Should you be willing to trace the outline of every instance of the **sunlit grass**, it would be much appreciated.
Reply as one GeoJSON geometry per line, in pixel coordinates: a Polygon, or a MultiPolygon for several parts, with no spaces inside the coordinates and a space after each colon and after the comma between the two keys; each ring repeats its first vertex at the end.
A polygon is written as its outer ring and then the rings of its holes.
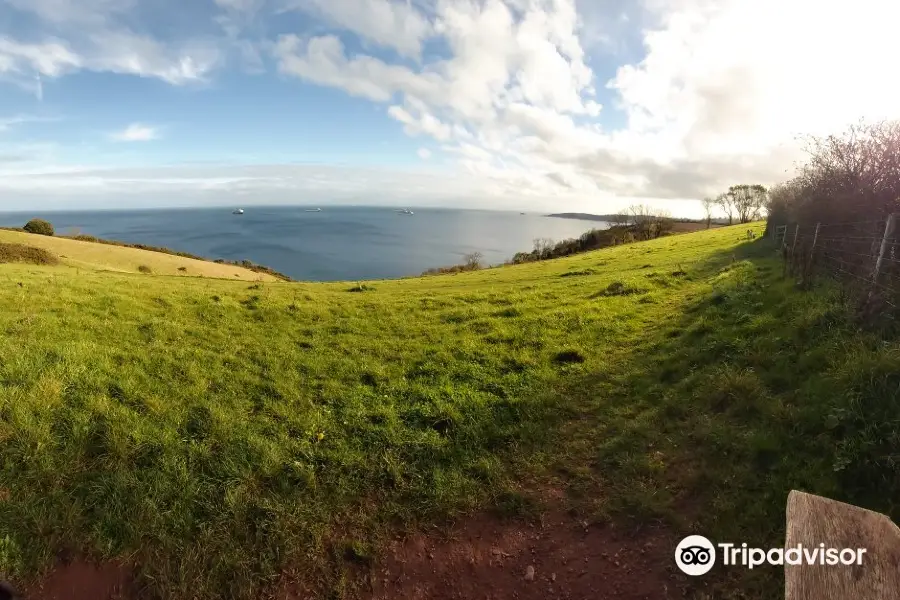
{"type": "Polygon", "coordinates": [[[258,273],[236,266],[192,259],[174,255],[131,248],[86,242],[59,237],[53,237],[0,229],[0,243],[24,245],[45,250],[57,255],[62,263],[77,271],[109,271],[125,273],[151,273],[159,275],[221,278],[254,281],[275,281],[273,276],[263,273],[258,273]]]}
{"type": "MultiPolygon", "coordinates": [[[[372,543],[398,523],[435,519],[494,505],[525,481],[560,473],[569,483],[573,505],[592,518],[664,518],[675,527],[705,526],[712,535],[744,535],[778,545],[786,490],[795,486],[850,500],[879,497],[856,476],[868,450],[854,447],[837,456],[826,418],[861,377],[849,372],[839,349],[852,338],[855,352],[883,365],[887,350],[853,329],[828,290],[802,295],[780,280],[774,252],[763,241],[747,242],[745,225],[617,247],[554,261],[451,275],[353,284],[256,283],[86,271],[57,267],[0,265],[0,434],[3,458],[0,485],[0,570],[20,579],[50,565],[60,548],[105,558],[124,557],[139,566],[143,584],[165,598],[257,597],[283,569],[302,565],[326,587],[339,585],[329,549],[339,543],[372,543]]],[[[771,573],[757,584],[772,591],[771,573]]]]}

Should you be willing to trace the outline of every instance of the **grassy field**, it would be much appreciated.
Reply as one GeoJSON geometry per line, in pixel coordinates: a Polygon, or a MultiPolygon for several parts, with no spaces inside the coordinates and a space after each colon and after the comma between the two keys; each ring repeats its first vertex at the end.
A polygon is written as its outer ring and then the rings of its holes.
{"type": "Polygon", "coordinates": [[[277,280],[271,275],[253,272],[242,267],[186,258],[178,256],[130,248],[78,241],[59,237],[44,236],[9,230],[0,230],[0,243],[21,244],[46,250],[58,256],[63,264],[76,269],[176,276],[203,277],[272,282],[277,280]]]}
{"type": "MultiPolygon", "coordinates": [[[[898,346],[856,329],[836,294],[828,286],[802,293],[783,280],[775,252],[764,240],[748,241],[741,226],[663,238],[557,260],[455,275],[350,284],[254,283],[76,270],[57,266],[0,265],[0,532],[0,570],[21,581],[50,566],[61,551],[134,562],[149,593],[168,598],[259,597],[276,585],[279,573],[298,571],[334,598],[347,592],[342,562],[347,556],[365,559],[394,528],[487,508],[523,515],[538,506],[541,485],[563,486],[573,507],[590,520],[663,520],[673,528],[765,547],[782,545],[786,491],[799,488],[897,514],[898,346]]],[[[715,597],[770,597],[779,593],[778,572],[759,570],[716,580],[715,597]]]]}

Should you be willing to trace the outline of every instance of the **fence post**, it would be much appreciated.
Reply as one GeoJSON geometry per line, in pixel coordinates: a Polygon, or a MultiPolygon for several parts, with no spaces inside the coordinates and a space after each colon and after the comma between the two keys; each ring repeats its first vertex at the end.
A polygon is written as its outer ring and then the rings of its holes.
{"type": "Polygon", "coordinates": [[[791,247],[789,259],[790,260],[789,269],[789,273],[794,276],[795,270],[796,260],[795,251],[800,227],[799,222],[795,227],[795,232],[793,240],[791,247]]]}
{"type": "Polygon", "coordinates": [[[892,237],[894,232],[896,220],[896,213],[892,213],[888,217],[878,256],[876,261],[875,268],[872,279],[873,287],[877,287],[884,260],[884,257],[889,247],[889,241],[892,237]]]}
{"type": "Polygon", "coordinates": [[[813,277],[812,272],[816,246],[821,223],[819,221],[816,226],[808,257],[804,266],[803,281],[804,286],[811,284],[813,277]]]}

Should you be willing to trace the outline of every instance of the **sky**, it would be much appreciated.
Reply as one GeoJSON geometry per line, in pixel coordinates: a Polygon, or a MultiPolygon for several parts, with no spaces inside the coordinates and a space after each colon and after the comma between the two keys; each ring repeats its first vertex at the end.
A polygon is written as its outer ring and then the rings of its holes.
{"type": "Polygon", "coordinates": [[[700,216],[699,199],[738,183],[772,184],[789,177],[803,156],[801,135],[838,133],[852,122],[900,117],[900,79],[894,75],[893,42],[900,4],[886,0],[761,0],[0,0],[0,211],[195,206],[370,204],[606,213],[642,202],[684,216],[700,216]]]}

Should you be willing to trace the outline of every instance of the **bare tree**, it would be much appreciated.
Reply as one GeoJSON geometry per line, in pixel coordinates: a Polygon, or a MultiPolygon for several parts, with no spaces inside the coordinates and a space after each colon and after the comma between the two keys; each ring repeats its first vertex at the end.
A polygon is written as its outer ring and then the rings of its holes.
{"type": "Polygon", "coordinates": [[[629,207],[627,211],[630,224],[634,227],[635,231],[639,238],[648,239],[651,237],[651,228],[654,218],[653,210],[649,205],[643,204],[637,204],[629,207]]]}
{"type": "Polygon", "coordinates": [[[717,203],[715,199],[708,197],[706,197],[701,200],[706,217],[706,226],[708,230],[711,226],[712,215],[717,203]]]}
{"type": "Polygon", "coordinates": [[[533,240],[534,248],[534,253],[539,256],[543,257],[550,252],[554,245],[554,241],[549,238],[536,238],[533,240]]]}
{"type": "Polygon", "coordinates": [[[482,268],[483,253],[475,251],[477,252],[470,253],[464,256],[464,263],[467,268],[473,270],[477,270],[482,268]]]}
{"type": "Polygon", "coordinates": [[[652,221],[652,233],[653,237],[659,237],[670,232],[674,227],[674,220],[670,211],[666,210],[657,210],[652,221]]]}
{"type": "Polygon", "coordinates": [[[620,226],[623,225],[627,225],[629,220],[629,216],[620,212],[614,215],[610,215],[610,219],[609,221],[611,224],[620,226]]]}
{"type": "Polygon", "coordinates": [[[727,216],[729,220],[729,225],[733,224],[734,214],[735,210],[733,197],[727,193],[723,193],[716,197],[715,202],[727,216]]]}

